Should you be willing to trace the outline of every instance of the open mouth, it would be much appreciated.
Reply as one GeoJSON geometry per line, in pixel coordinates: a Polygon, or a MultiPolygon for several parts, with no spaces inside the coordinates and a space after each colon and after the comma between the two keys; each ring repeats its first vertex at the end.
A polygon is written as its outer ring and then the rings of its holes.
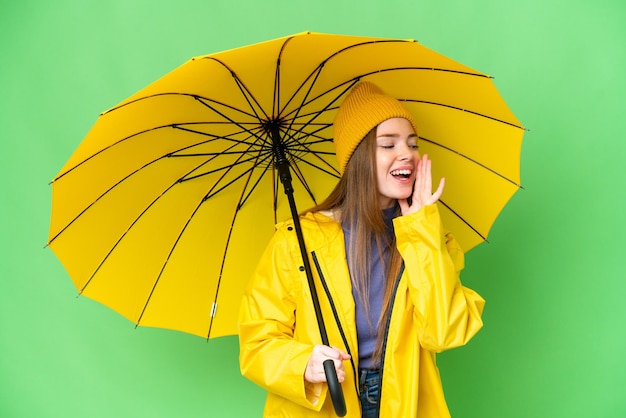
{"type": "Polygon", "coordinates": [[[406,179],[407,179],[411,176],[412,172],[411,170],[406,169],[402,169],[400,170],[394,170],[390,172],[391,175],[395,177],[406,179]]]}

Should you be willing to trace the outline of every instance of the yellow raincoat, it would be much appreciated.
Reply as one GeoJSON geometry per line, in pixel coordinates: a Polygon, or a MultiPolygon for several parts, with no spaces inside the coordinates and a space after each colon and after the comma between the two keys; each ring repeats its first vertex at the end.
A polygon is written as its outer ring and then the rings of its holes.
{"type": "MultiPolygon", "coordinates": [[[[387,332],[386,349],[381,367],[382,383],[380,390],[380,418],[427,418],[450,417],[435,360],[435,353],[467,343],[482,326],[481,317],[484,301],[477,293],[461,285],[458,272],[463,268],[463,253],[452,236],[444,233],[436,205],[430,205],[413,214],[393,219],[398,248],[404,261],[404,269],[398,282],[387,332]]],[[[304,381],[303,375],[314,345],[321,343],[320,334],[292,221],[280,224],[262,259],[243,299],[239,317],[240,363],[242,374],[269,391],[264,413],[264,417],[335,417],[326,384],[312,384],[304,381]]],[[[347,417],[361,417],[358,391],[358,352],[355,308],[346,259],[343,232],[340,224],[330,217],[320,213],[309,213],[300,219],[315,279],[330,344],[348,352],[352,358],[345,362],[346,378],[342,384],[347,410],[347,417]]]]}

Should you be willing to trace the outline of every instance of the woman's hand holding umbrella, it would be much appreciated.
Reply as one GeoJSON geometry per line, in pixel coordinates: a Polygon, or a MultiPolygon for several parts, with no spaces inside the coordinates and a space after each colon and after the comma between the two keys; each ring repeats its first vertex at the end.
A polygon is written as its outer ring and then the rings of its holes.
{"type": "MultiPolygon", "coordinates": [[[[335,347],[331,347],[327,345],[315,345],[306,367],[304,376],[306,380],[312,383],[317,383],[326,382],[329,390],[336,415],[343,417],[347,413],[343,391],[340,384],[345,378],[345,373],[343,361],[350,359],[350,355],[335,347]]],[[[326,342],[325,330],[322,337],[326,342]]]]}
{"type": "Polygon", "coordinates": [[[313,350],[311,356],[308,361],[304,376],[305,380],[311,383],[319,383],[327,381],[324,366],[325,361],[332,360],[337,376],[339,382],[343,382],[345,378],[345,373],[343,363],[343,361],[350,359],[350,355],[343,351],[335,347],[331,347],[323,345],[316,345],[313,350]]]}

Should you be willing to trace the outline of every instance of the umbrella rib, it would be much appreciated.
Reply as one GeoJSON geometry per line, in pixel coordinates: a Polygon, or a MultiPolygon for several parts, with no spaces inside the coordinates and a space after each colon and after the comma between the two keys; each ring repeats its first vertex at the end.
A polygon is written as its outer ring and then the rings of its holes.
{"type": "MultiPolygon", "coordinates": [[[[411,40],[387,39],[377,39],[349,45],[332,53],[320,62],[302,82],[292,95],[283,108],[281,112],[288,106],[298,93],[309,81],[313,76],[316,79],[311,82],[307,96],[315,82],[329,61],[346,51],[364,46],[382,43],[413,43],[417,41],[411,40]]],[[[302,102],[301,105],[296,107],[296,112],[302,107],[318,99],[325,94],[348,83],[350,84],[346,91],[363,77],[374,74],[390,71],[412,69],[438,71],[455,73],[491,78],[490,76],[479,73],[441,68],[425,67],[395,67],[393,68],[385,68],[370,72],[361,74],[348,80],[321,94],[314,98],[309,102],[302,102]]],[[[283,47],[292,38],[288,38],[283,47]]],[[[339,97],[343,96],[343,93],[338,96],[339,97]]]]}
{"type": "Polygon", "coordinates": [[[327,129],[332,125],[328,124],[320,124],[320,127],[310,132],[305,133],[300,130],[293,133],[285,132],[287,139],[285,142],[288,145],[294,143],[294,142],[299,145],[304,145],[301,139],[303,138],[307,139],[312,137],[317,139],[314,141],[308,141],[307,144],[316,144],[326,142],[332,142],[332,139],[324,136],[318,135],[318,133],[327,129]],[[296,139],[296,133],[300,133],[303,135],[300,140],[296,139]]]}
{"type": "MultiPolygon", "coordinates": [[[[211,170],[207,171],[191,176],[187,176],[179,180],[180,183],[196,179],[225,170],[227,171],[224,175],[228,173],[233,167],[242,165],[253,161],[256,157],[251,157],[246,159],[239,159],[234,162],[227,167],[221,167],[211,170]]],[[[231,184],[240,179],[236,178],[218,190],[211,194],[211,197],[231,184]]],[[[223,154],[217,153],[215,154],[199,154],[196,156],[208,156],[217,157],[223,154]]],[[[266,152],[262,154],[271,157],[270,152],[266,152]]],[[[225,153],[228,154],[242,154],[242,152],[237,152],[235,153],[225,153]]],[[[208,163],[211,161],[206,161],[203,165],[208,163]]],[[[220,181],[221,180],[224,176],[220,177],[220,181]]],[[[189,155],[184,155],[185,158],[189,155]]]]}
{"type": "MultiPolygon", "coordinates": [[[[252,145],[257,145],[257,140],[260,139],[258,134],[250,130],[245,128],[241,131],[235,132],[225,136],[221,136],[183,127],[180,124],[172,125],[172,127],[182,131],[210,137],[212,139],[208,141],[203,141],[183,149],[188,149],[214,141],[221,140],[232,142],[236,145],[245,145],[249,146],[248,151],[252,148],[252,145]],[[244,132],[250,135],[248,137],[241,139],[231,138],[234,136],[243,134],[244,132]],[[252,142],[248,141],[252,137],[256,138],[256,140],[252,142]]],[[[178,154],[179,150],[174,154],[169,155],[174,157],[205,155],[229,154],[239,153],[236,151],[231,152],[223,151],[212,153],[182,154],[178,154]]],[[[193,124],[203,124],[203,122],[196,122],[193,124]]],[[[232,150],[232,147],[228,148],[232,150]]]]}
{"type": "MultiPolygon", "coordinates": [[[[281,111],[287,107],[299,91],[308,83],[310,78],[313,77],[317,78],[322,71],[324,66],[332,59],[338,55],[350,49],[372,44],[381,43],[401,43],[414,42],[414,41],[390,39],[376,39],[378,40],[373,40],[350,45],[336,51],[331,54],[321,61],[316,68],[312,70],[310,74],[305,78],[285,105],[281,111]]],[[[282,47],[291,39],[289,38],[282,47]]],[[[311,84],[315,84],[314,80],[311,84]]],[[[338,86],[340,86],[346,83],[343,83],[338,86]]],[[[296,108],[302,107],[300,105],[296,108]]],[[[305,104],[303,101],[302,105],[305,104]]]]}
{"type": "MultiPolygon", "coordinates": [[[[212,196],[227,186],[225,186],[214,192],[215,187],[224,176],[222,176],[215,184],[196,207],[175,241],[154,283],[141,312],[137,320],[136,325],[139,326],[142,318],[155,290],[166,267],[168,262],[183,234],[191,221],[191,220],[202,204],[204,202],[209,199],[209,194],[213,192],[212,196]]],[[[97,273],[109,257],[133,227],[141,218],[157,201],[177,184],[181,181],[179,180],[172,184],[161,194],[149,204],[129,226],[126,231],[122,234],[103,259],[82,288],[79,293],[83,293],[86,288],[91,282],[97,273]]],[[[188,174],[196,170],[207,162],[204,162],[187,173],[188,174]]],[[[227,185],[234,183],[234,181],[230,181],[227,185]]],[[[184,176],[180,178],[186,178],[184,176]]]]}
{"type": "MultiPolygon", "coordinates": [[[[212,307],[217,308],[217,302],[226,259],[235,223],[240,209],[247,198],[252,193],[252,189],[248,194],[247,197],[245,192],[252,176],[254,168],[258,164],[254,164],[247,174],[246,181],[244,185],[234,212],[225,245],[221,264],[217,282],[215,294],[212,307]]],[[[213,322],[215,315],[215,310],[212,309],[210,318],[209,327],[207,333],[207,339],[210,338],[213,322]]],[[[253,189],[258,185],[262,177],[262,174],[254,184],[253,189]]],[[[203,200],[203,202],[209,199],[211,197],[207,194],[203,200]]]]}
{"type": "Polygon", "coordinates": [[[235,71],[231,68],[224,62],[220,60],[215,57],[208,56],[203,58],[212,60],[222,65],[225,69],[229,71],[235,82],[237,86],[243,95],[255,117],[261,122],[262,119],[257,112],[256,108],[260,109],[263,113],[263,117],[267,119],[268,117],[264,109],[252,93],[238,76],[235,71]],[[255,108],[249,100],[251,99],[257,107],[255,108]]]}
{"type": "MultiPolygon", "coordinates": [[[[126,230],[118,239],[98,265],[84,285],[79,291],[79,294],[82,294],[109,257],[134,226],[151,207],[162,197],[177,184],[181,181],[178,180],[173,183],[151,202],[136,218],[128,227],[126,230]]],[[[171,251],[156,280],[155,284],[148,297],[147,305],[151,297],[157,282],[158,282],[168,260],[172,252],[171,251]]],[[[205,161],[188,172],[188,174],[196,170],[206,163],[205,161]]],[[[207,200],[206,194],[200,204],[194,211],[194,215],[202,203],[207,200]]],[[[137,322],[138,326],[140,321],[145,309],[145,305],[137,322]]],[[[133,173],[129,174],[125,179],[131,176],[142,169],[140,168],[133,173]]],[[[193,216],[193,214],[184,226],[183,231],[187,226],[193,216]]],[[[175,246],[183,232],[181,232],[174,245],[175,246]]],[[[146,166],[155,162],[162,158],[162,157],[146,165],[146,166]]],[[[110,191],[113,187],[105,192],[102,196],[110,191]]],[[[80,213],[84,213],[87,209],[80,213]]],[[[124,179],[119,182],[116,185],[120,183],[124,179]]],[[[94,204],[94,201],[90,206],[94,204]]],[[[213,190],[215,186],[211,189],[213,190]]]]}
{"type": "MultiPolygon", "coordinates": [[[[156,127],[132,134],[104,148],[93,154],[75,166],[55,178],[53,182],[57,181],[69,173],[97,156],[126,141],[150,132],[166,128],[172,128],[212,137],[212,140],[223,139],[236,142],[224,151],[213,156],[215,157],[227,153],[237,144],[248,143],[244,141],[239,141],[226,137],[213,136],[204,132],[188,129],[176,124],[169,124],[156,127]]],[[[171,157],[176,156],[175,153],[187,149],[191,148],[210,141],[202,141],[195,144],[189,145],[172,152],[147,163],[145,165],[130,173],[113,185],[86,207],[78,214],[52,238],[47,242],[47,247],[62,233],[68,228],[90,208],[112,190],[126,180],[141,170],[165,157],[171,157]]],[[[244,128],[245,132],[258,139],[258,136],[249,130],[244,128]]],[[[209,160],[189,172],[189,174],[212,160],[209,160]]],[[[201,121],[194,124],[202,123],[201,121]]],[[[236,135],[236,133],[230,135],[236,135]]]]}
{"type": "MultiPolygon", "coordinates": [[[[167,156],[174,158],[208,156],[215,157],[225,155],[236,155],[249,153],[257,142],[251,142],[244,139],[236,139],[216,136],[200,131],[174,126],[176,128],[188,132],[212,137],[212,140],[200,142],[170,154],[167,156]],[[199,145],[205,144],[217,140],[224,140],[234,142],[235,144],[225,150],[213,152],[187,153],[181,155],[180,151],[186,149],[190,149],[199,145]],[[245,145],[249,146],[246,150],[228,151],[236,145],[245,145]]],[[[224,167],[195,176],[184,178],[185,181],[222,170],[224,167]]],[[[251,151],[261,154],[271,152],[269,149],[261,147],[258,151],[251,151]]],[[[259,136],[249,131],[244,131],[250,134],[248,138],[253,137],[258,140],[259,136]]],[[[237,164],[242,164],[254,160],[255,156],[249,159],[237,162],[237,164]]],[[[238,132],[231,135],[236,135],[243,132],[238,132]]]]}
{"type": "MultiPolygon", "coordinates": [[[[160,270],[138,318],[136,325],[139,326],[142,319],[153,295],[172,255],[191,221],[202,205],[205,202],[211,197],[211,189],[201,200],[192,213],[181,230],[173,244],[160,270]]],[[[237,213],[241,205],[238,205],[232,221],[224,253],[226,255],[227,250],[237,213]]],[[[215,305],[217,301],[217,294],[219,290],[224,264],[224,257],[221,266],[217,284],[216,295],[214,301],[215,305]]],[[[249,182],[250,176],[248,176],[243,188],[244,192],[249,182]]],[[[211,318],[207,338],[209,338],[210,332],[212,325],[212,316],[211,318]]],[[[234,182],[232,181],[217,191],[213,195],[234,182]]],[[[250,174],[253,170],[253,169],[247,170],[250,174]]]]}
{"type": "MultiPolygon", "coordinates": [[[[226,124],[233,124],[241,128],[252,135],[257,136],[244,126],[251,123],[239,123],[228,117],[207,102],[212,102],[239,112],[245,115],[258,118],[258,115],[245,112],[239,109],[221,102],[217,101],[197,95],[182,93],[160,93],[140,98],[120,105],[104,112],[101,115],[109,113],[135,102],[155,97],[169,95],[184,96],[192,98],[214,112],[225,118],[229,122],[220,122],[226,124]]],[[[113,147],[133,138],[149,132],[164,128],[171,127],[199,134],[210,135],[202,132],[181,127],[183,125],[202,124],[207,122],[197,122],[191,123],[187,122],[182,124],[174,123],[155,127],[138,132],[123,138],[91,155],[84,160],[57,176],[51,183],[55,182],[74,170],[100,154],[105,152],[113,147]]],[[[225,137],[219,137],[215,136],[216,139],[222,138],[229,139],[225,137]]]]}
{"type": "MultiPolygon", "coordinates": [[[[198,143],[181,148],[169,154],[161,156],[153,160],[148,162],[130,173],[111,186],[87,206],[79,213],[66,225],[47,242],[48,246],[88,210],[107,194],[135,174],[147,167],[165,158],[173,157],[172,153],[191,148],[200,144],[206,143],[208,141],[203,141],[198,143]]],[[[115,143],[109,147],[102,150],[94,154],[82,163],[69,170],[56,178],[54,181],[58,181],[62,177],[89,160],[115,145],[115,143]]],[[[169,125],[164,126],[134,134],[119,141],[116,144],[122,143],[121,142],[154,130],[166,128],[178,128],[175,126],[169,125]]],[[[204,162],[192,170],[188,174],[196,170],[207,162],[204,162]]],[[[226,149],[227,151],[236,145],[232,145],[226,149]]]]}
{"type": "Polygon", "coordinates": [[[256,105],[263,113],[264,118],[268,120],[268,116],[263,108],[260,104],[256,99],[252,93],[245,85],[241,79],[233,72],[232,74],[235,82],[237,86],[243,95],[246,101],[254,113],[257,120],[261,121],[263,118],[259,117],[259,115],[250,100],[251,98],[256,105]]]}
{"type": "MultiPolygon", "coordinates": [[[[226,167],[222,167],[192,176],[186,176],[179,181],[181,182],[188,181],[202,177],[219,171],[226,170],[215,185],[220,182],[233,167],[258,159],[258,156],[264,156],[262,160],[266,161],[268,156],[271,156],[271,150],[261,147],[258,151],[251,151],[257,143],[251,142],[242,141],[241,144],[248,144],[248,148],[245,150],[234,152],[208,153],[205,155],[211,155],[214,157],[204,163],[207,164],[212,161],[212,159],[225,154],[241,154],[237,159],[226,167]],[[242,159],[245,154],[249,153],[253,154],[256,152],[255,155],[247,159],[242,159]]],[[[215,192],[216,193],[210,193],[211,197],[231,184],[239,180],[239,178],[236,178],[215,192]]],[[[175,156],[178,157],[184,157],[191,155],[186,154],[175,156]]],[[[257,140],[262,138],[258,136],[251,134],[257,140]]],[[[214,189],[215,186],[210,190],[214,189]]]]}
{"type": "Polygon", "coordinates": [[[197,205],[193,212],[189,217],[178,235],[171,248],[157,276],[139,315],[136,322],[136,326],[140,326],[141,321],[145,313],[154,293],[159,282],[166,268],[168,263],[180,240],[182,236],[186,230],[194,216],[200,208],[202,201],[197,205]]]}
{"type": "MultiPolygon", "coordinates": [[[[197,101],[209,109],[221,116],[228,121],[236,126],[253,135],[253,133],[241,123],[235,120],[221,112],[204,100],[212,101],[211,100],[202,98],[198,95],[196,98],[197,101]]],[[[243,90],[240,88],[244,96],[251,107],[252,111],[256,113],[253,114],[255,115],[249,114],[246,115],[256,118],[259,122],[261,120],[254,110],[243,90]]],[[[240,86],[240,82],[237,82],[238,78],[235,78],[238,86],[240,86]]]]}
{"type": "MultiPolygon", "coordinates": [[[[207,136],[211,136],[210,134],[182,127],[182,125],[199,124],[206,124],[206,122],[195,122],[191,123],[187,122],[182,124],[178,123],[169,123],[171,124],[157,126],[137,132],[120,139],[117,141],[99,150],[59,175],[53,179],[50,183],[54,183],[74,170],[86,163],[97,156],[127,141],[140,136],[160,129],[171,128],[175,128],[177,129],[207,136]]],[[[226,139],[230,141],[235,141],[237,140],[222,136],[213,136],[214,139],[226,139]]],[[[239,126],[246,132],[250,131],[239,124],[239,126]]],[[[191,147],[198,145],[205,142],[200,142],[200,143],[189,146],[191,147]]],[[[236,135],[242,132],[230,134],[232,135],[236,135]]],[[[228,124],[233,123],[229,121],[228,124]]]]}
{"type": "Polygon", "coordinates": [[[466,225],[476,234],[480,237],[483,241],[488,242],[488,239],[475,228],[465,219],[459,214],[455,211],[447,204],[441,199],[439,199],[439,202],[451,212],[460,220],[466,225]]]}
{"type": "MultiPolygon", "coordinates": [[[[220,177],[214,184],[207,193],[203,199],[206,200],[215,195],[229,186],[240,180],[239,176],[231,180],[218,189],[216,190],[217,186],[233,168],[235,166],[244,163],[240,160],[243,158],[243,154],[239,156],[235,162],[228,165],[225,170],[220,177]]],[[[207,172],[194,176],[181,178],[178,182],[182,182],[201,177],[207,174],[209,174],[212,172],[207,172]]],[[[210,160],[204,163],[203,165],[210,162],[210,160]]],[[[246,172],[250,172],[250,169],[246,171],[246,172]]],[[[220,171],[219,169],[214,171],[220,171]]],[[[267,153],[264,154],[267,155],[267,153]]]]}
{"type": "MultiPolygon", "coordinates": [[[[249,161],[252,159],[242,160],[240,159],[251,150],[256,143],[243,140],[237,140],[222,136],[215,136],[205,133],[187,129],[181,128],[178,126],[174,126],[174,128],[190,132],[213,137],[208,141],[203,141],[168,154],[167,156],[171,158],[194,157],[206,156],[212,157],[196,168],[196,169],[211,162],[216,158],[223,155],[241,155],[235,163],[231,163],[229,166],[239,165],[249,161]],[[205,153],[196,153],[180,154],[179,152],[186,149],[190,149],[199,145],[205,144],[218,140],[226,140],[234,143],[224,150],[219,152],[205,153]],[[239,151],[231,151],[236,145],[248,144],[248,149],[239,151]]],[[[220,169],[212,170],[199,175],[188,177],[189,173],[181,178],[178,182],[183,182],[222,170],[223,168],[220,169]]],[[[232,135],[240,134],[238,132],[232,135]]]]}
{"type": "MultiPolygon", "coordinates": [[[[184,176],[170,185],[145,208],[128,227],[126,230],[118,239],[101,261],[92,273],[81,289],[78,290],[81,295],[110,256],[128,233],[149,209],[164,195],[189,174],[198,169],[207,163],[206,160],[192,169],[184,176]]],[[[49,241],[48,245],[70,226],[92,206],[121,183],[148,166],[168,156],[166,155],[158,158],[148,163],[129,174],[108,189],[82,211],[58,233],[49,241]]],[[[214,186],[211,190],[215,189],[215,184],[214,186]]],[[[223,175],[218,181],[222,179],[223,175]]]]}
{"type": "Polygon", "coordinates": [[[154,131],[165,128],[172,127],[172,124],[168,124],[144,130],[125,137],[112,144],[109,145],[99,150],[82,161],[64,172],[60,174],[52,180],[51,184],[59,180],[63,177],[71,172],[89,161],[97,156],[126,141],[152,131],[154,131]]]}
{"type": "Polygon", "coordinates": [[[316,206],[318,202],[316,198],[304,176],[299,166],[292,159],[292,163],[291,166],[293,170],[296,175],[296,177],[300,183],[304,188],[311,199],[314,203],[316,206]]]}
{"type": "Polygon", "coordinates": [[[273,116],[277,115],[281,113],[280,108],[280,87],[281,89],[280,77],[281,61],[284,50],[288,42],[295,37],[292,36],[286,39],[284,43],[282,44],[279,52],[277,56],[274,78],[274,84],[272,104],[272,114],[273,116]]]}
{"type": "Polygon", "coordinates": [[[417,103],[438,106],[443,107],[455,110],[464,112],[491,120],[524,130],[525,128],[517,124],[510,122],[478,112],[463,108],[443,103],[429,101],[410,99],[397,99],[404,102],[417,103]]]}
{"type": "MultiPolygon", "coordinates": [[[[338,86],[315,97],[308,101],[307,100],[323,68],[323,65],[319,70],[311,74],[307,78],[298,88],[289,100],[288,103],[292,101],[297,93],[303,88],[305,83],[315,74],[315,76],[302,100],[295,110],[285,115],[285,117],[289,115],[290,121],[289,130],[294,126],[295,120],[299,118],[300,111],[307,105],[313,102],[328,93],[338,88],[338,86]]],[[[319,117],[325,112],[333,108],[332,105],[358,82],[358,80],[356,80],[351,83],[342,91],[331,100],[326,102],[323,108],[318,111],[306,114],[311,117],[304,123],[301,126],[295,133],[300,133],[304,127],[309,126],[319,117]]],[[[340,86],[344,84],[343,82],[340,86]]]]}
{"type": "Polygon", "coordinates": [[[100,116],[103,116],[107,114],[120,109],[127,106],[146,100],[163,96],[177,96],[188,97],[196,100],[201,99],[212,102],[216,104],[235,111],[240,113],[246,116],[254,117],[258,116],[254,114],[246,112],[243,110],[234,106],[197,94],[176,92],[160,92],[135,99],[118,105],[101,113],[100,116]]]}
{"type": "MultiPolygon", "coordinates": [[[[332,170],[326,169],[307,160],[306,160],[299,156],[290,154],[291,159],[295,164],[296,160],[302,163],[310,166],[317,169],[322,172],[338,179],[340,177],[337,169],[331,164],[326,161],[322,158],[318,158],[321,153],[315,151],[314,155],[332,170]]],[[[328,153],[323,153],[326,155],[336,155],[330,152],[328,153]]],[[[302,178],[304,179],[304,175],[302,178]]]]}
{"type": "Polygon", "coordinates": [[[468,156],[442,144],[433,140],[420,136],[419,139],[446,150],[455,154],[462,158],[492,173],[502,179],[510,183],[519,188],[521,188],[521,185],[505,176],[504,175],[468,156]]]}
{"type": "MultiPolygon", "coordinates": [[[[305,78],[287,101],[284,107],[281,108],[279,100],[280,100],[280,89],[281,85],[280,80],[280,67],[283,54],[287,45],[295,36],[293,36],[286,39],[282,45],[277,57],[276,68],[274,82],[275,82],[274,87],[273,111],[273,115],[282,115],[284,110],[291,102],[297,94],[314,74],[316,80],[321,70],[319,66],[314,70],[305,78]]],[[[308,94],[310,92],[310,87],[308,94]]]]}
{"type": "Polygon", "coordinates": [[[238,212],[238,209],[236,209],[232,219],[231,223],[226,241],[219,273],[214,297],[210,316],[209,325],[207,332],[207,340],[210,339],[211,332],[214,318],[216,313],[217,303],[221,281],[227,253],[238,212]]]}
{"type": "MultiPolygon", "coordinates": [[[[313,121],[329,108],[340,96],[346,92],[344,91],[332,101],[328,103],[321,111],[310,114],[311,118],[306,122],[301,124],[300,128],[294,132],[293,128],[303,106],[298,106],[294,114],[290,119],[289,125],[286,129],[282,129],[286,152],[288,153],[292,163],[291,165],[298,179],[312,200],[317,203],[316,198],[296,161],[301,161],[307,164],[335,177],[339,177],[338,176],[299,157],[295,154],[294,150],[290,144],[298,144],[306,152],[312,153],[331,168],[335,169],[316,153],[312,152],[309,147],[301,140],[296,139],[296,134],[303,134],[302,129],[313,124],[313,121]]],[[[322,69],[314,74],[315,75],[301,103],[305,103],[322,69]]],[[[289,100],[287,104],[291,102],[295,96],[304,86],[306,82],[303,82],[289,100]]],[[[275,211],[277,206],[277,190],[279,186],[276,182],[274,193],[275,197],[274,201],[275,211]]],[[[313,133],[319,132],[329,127],[329,124],[320,124],[321,127],[313,133]]],[[[316,141],[316,143],[329,141],[327,138],[319,137],[322,141],[316,141]]],[[[313,136],[312,134],[304,134],[304,139],[313,136]]],[[[279,58],[277,70],[277,78],[279,78],[279,73],[278,69],[280,62],[279,58]]],[[[326,155],[335,155],[330,152],[326,155]]],[[[311,78],[311,74],[307,79],[311,78]]]]}
{"type": "Polygon", "coordinates": [[[231,136],[241,134],[243,131],[232,133],[226,136],[217,136],[217,135],[191,129],[181,127],[180,125],[172,125],[172,128],[182,131],[200,135],[209,137],[211,139],[193,144],[172,152],[167,156],[172,157],[199,156],[200,155],[215,155],[234,154],[241,153],[241,151],[228,151],[237,145],[246,144],[250,144],[250,142],[240,139],[231,138],[231,136]],[[179,152],[194,148],[198,146],[210,143],[219,140],[233,143],[230,147],[223,151],[210,153],[196,153],[182,154],[179,152]]]}
{"type": "MultiPolygon", "coordinates": [[[[207,194],[203,200],[207,200],[213,197],[223,190],[240,180],[240,176],[236,178],[231,180],[218,189],[212,188],[207,194]]],[[[252,172],[254,170],[254,166],[244,172],[243,174],[247,174],[252,172]]],[[[271,154],[265,154],[266,156],[261,161],[266,161],[271,154]]],[[[220,178],[216,184],[222,179],[223,179],[227,172],[230,171],[230,166],[225,174],[220,178]]],[[[198,177],[200,176],[195,176],[198,177]]]]}
{"type": "MultiPolygon", "coordinates": [[[[180,182],[178,180],[169,185],[166,189],[147,205],[116,241],[92,273],[81,289],[79,289],[79,294],[82,294],[87,287],[92,281],[95,276],[117,247],[134,226],[151,207],[162,197],[180,182]]],[[[155,160],[136,170],[117,183],[106,191],[97,199],[93,202],[66,226],[64,230],[88,209],[109,192],[123,181],[127,179],[149,165],[154,163],[164,157],[155,160]]],[[[188,171],[193,172],[204,164],[204,163],[188,171]]],[[[59,232],[55,238],[60,234],[59,232]]]]}
{"type": "MultiPolygon", "coordinates": [[[[313,97],[308,101],[302,101],[301,105],[297,107],[285,116],[290,115],[295,112],[297,113],[299,109],[310,104],[316,100],[336,89],[343,87],[343,91],[330,103],[332,104],[353,86],[362,78],[371,75],[394,71],[435,71],[470,76],[492,79],[492,77],[484,74],[465,71],[433,67],[395,67],[391,68],[384,68],[373,71],[362,73],[343,82],[313,97]]],[[[312,74],[307,77],[306,81],[317,71],[321,71],[321,68],[316,68],[312,74]]],[[[320,113],[331,109],[328,107],[320,111],[320,113]]],[[[300,90],[304,86],[300,86],[296,92],[300,90]]],[[[398,99],[400,100],[409,101],[408,99],[398,99]]],[[[501,121],[505,124],[510,122],[501,121]]],[[[322,63],[319,67],[323,67],[322,63]]]]}
{"type": "MultiPolygon", "coordinates": [[[[142,166],[131,172],[110,187],[94,200],[79,213],[48,241],[48,246],[88,210],[107,194],[126,180],[145,168],[168,156],[164,155],[148,162],[142,166]]],[[[56,178],[53,182],[57,181],[64,176],[84,163],[110,148],[116,144],[114,144],[94,154],[90,157],[71,169],[56,178]]],[[[147,132],[152,131],[152,129],[150,130],[141,132],[125,138],[118,142],[118,143],[147,132]]],[[[164,127],[171,127],[169,124],[164,127]]]]}
{"type": "Polygon", "coordinates": [[[284,143],[291,151],[297,149],[310,151],[310,145],[315,145],[323,143],[332,143],[333,139],[318,134],[332,126],[328,124],[321,124],[319,128],[309,132],[304,132],[300,130],[293,132],[286,130],[284,133],[283,138],[285,138],[284,143]],[[297,134],[301,134],[298,138],[297,134]],[[314,140],[310,140],[310,138],[314,138],[314,140]]]}
{"type": "MultiPolygon", "coordinates": [[[[313,87],[318,79],[323,67],[319,67],[311,73],[300,85],[292,95],[285,106],[286,106],[294,99],[296,94],[300,91],[311,77],[314,79],[310,82],[309,87],[300,104],[300,106],[297,106],[295,110],[295,114],[290,120],[289,130],[291,130],[293,126],[293,122],[297,119],[299,114],[302,109],[304,104],[309,96],[313,87]]],[[[326,107],[319,112],[315,113],[313,117],[309,122],[315,119],[319,114],[323,113],[325,109],[334,102],[329,102],[326,107]]],[[[303,124],[303,126],[299,129],[301,130],[307,124],[303,124]]]]}
{"type": "MultiPolygon", "coordinates": [[[[300,166],[294,162],[294,172],[296,172],[296,176],[300,182],[307,191],[313,201],[317,204],[317,200],[310,187],[304,175],[301,171],[300,166]]],[[[308,165],[313,167],[322,172],[335,178],[336,179],[340,178],[338,172],[332,172],[337,170],[331,165],[326,162],[322,159],[325,163],[329,165],[334,171],[330,171],[303,159],[299,158],[298,159],[300,162],[308,165]]]]}
{"type": "Polygon", "coordinates": [[[298,140],[291,136],[286,149],[293,162],[300,161],[318,169],[337,178],[339,173],[335,167],[327,161],[320,157],[323,155],[335,156],[335,152],[329,151],[313,151],[310,146],[313,145],[322,143],[333,142],[330,139],[314,135],[315,132],[319,132],[319,130],[307,135],[306,133],[305,138],[312,137],[317,138],[320,140],[312,141],[303,141],[302,139],[298,140]],[[297,154],[300,152],[313,155],[325,165],[333,171],[327,171],[327,170],[304,159],[297,154]],[[296,146],[292,145],[290,144],[298,145],[296,146]]]}
{"type": "MultiPolygon", "coordinates": [[[[261,173],[256,181],[250,189],[249,191],[241,201],[240,203],[240,207],[244,205],[257,187],[258,185],[261,181],[263,177],[268,170],[271,164],[267,164],[263,169],[262,173],[261,173]]],[[[267,157],[263,160],[263,161],[267,160],[267,157]]]]}

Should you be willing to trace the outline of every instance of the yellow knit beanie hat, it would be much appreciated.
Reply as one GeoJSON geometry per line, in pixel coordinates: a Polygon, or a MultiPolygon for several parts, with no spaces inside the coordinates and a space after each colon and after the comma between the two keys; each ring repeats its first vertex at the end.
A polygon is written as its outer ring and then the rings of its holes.
{"type": "Polygon", "coordinates": [[[342,174],[354,150],[369,132],[381,123],[390,118],[403,118],[408,120],[417,133],[417,127],[412,115],[400,101],[384,94],[380,88],[371,82],[363,81],[355,85],[348,94],[340,106],[334,121],[334,141],[340,173],[342,174]]]}

